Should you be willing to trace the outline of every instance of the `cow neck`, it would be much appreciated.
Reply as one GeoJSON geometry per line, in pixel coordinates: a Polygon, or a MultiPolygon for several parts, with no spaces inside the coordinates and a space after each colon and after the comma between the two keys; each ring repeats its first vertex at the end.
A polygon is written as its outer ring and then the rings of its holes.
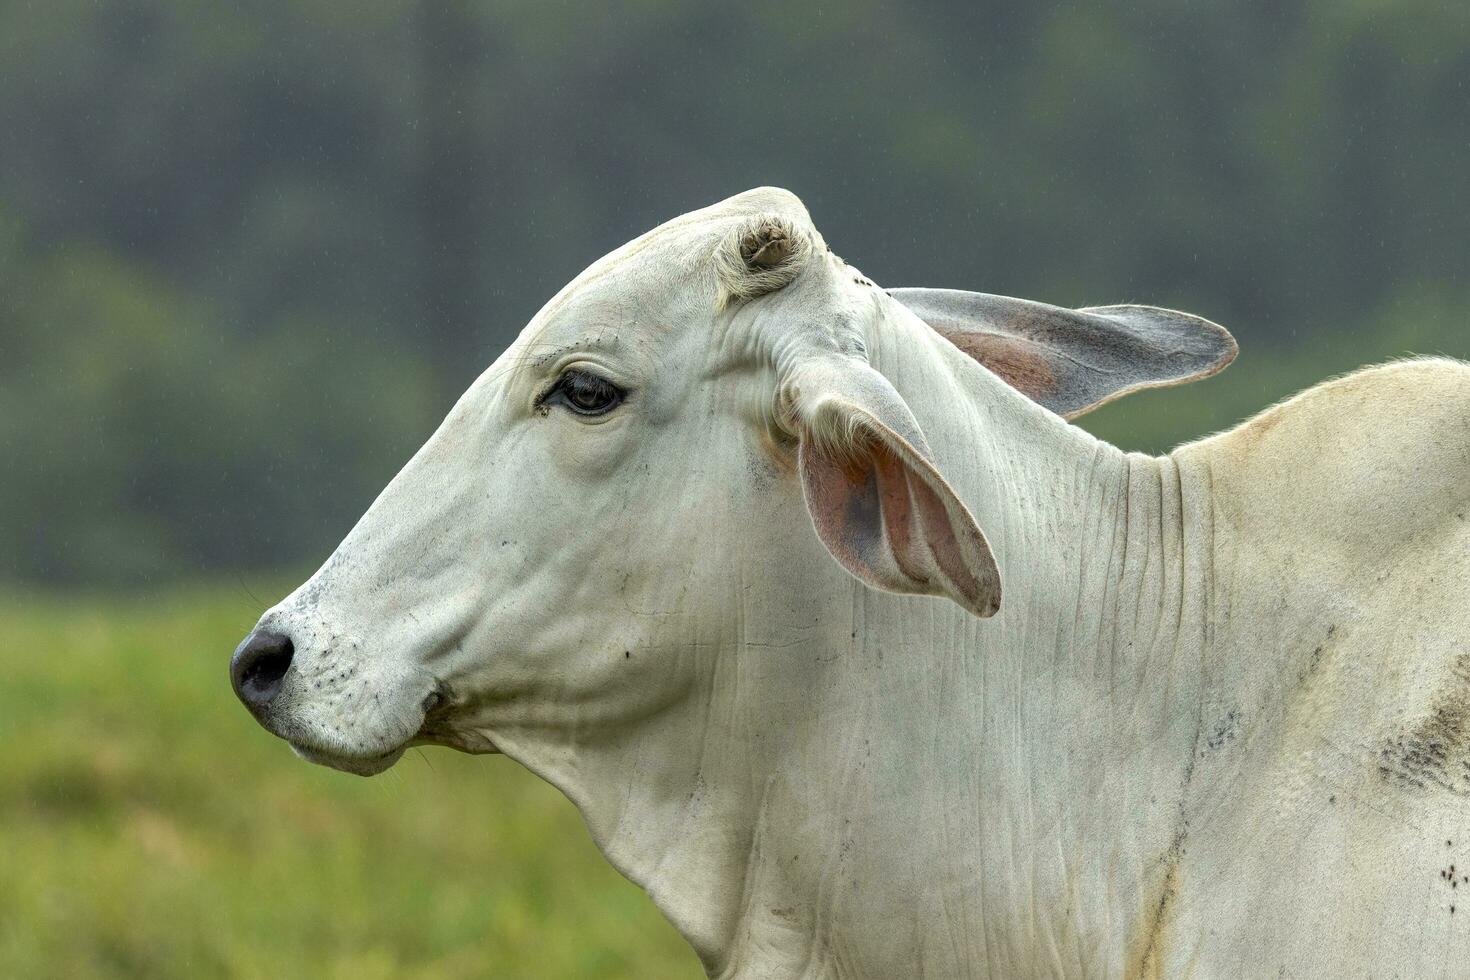
{"type": "MultiPolygon", "coordinates": [[[[1043,410],[946,343],[917,355],[938,362],[945,369],[898,367],[896,373],[914,378],[900,388],[928,433],[942,469],[970,507],[991,542],[1001,568],[1004,593],[1000,615],[982,622],[953,612],[954,647],[982,655],[992,675],[1039,691],[1059,678],[1091,694],[1089,703],[1130,711],[1174,707],[1198,676],[1205,635],[1213,534],[1209,472],[1199,460],[1125,452],[1043,410]]],[[[910,341],[902,351],[912,359],[920,345],[910,341]]]]}
{"type": "MultiPolygon", "coordinates": [[[[1197,679],[1204,624],[1202,568],[1207,543],[1201,476],[1173,460],[1124,453],[1042,411],[952,348],[913,344],[929,362],[888,362],[883,368],[916,412],[941,469],[976,515],[1001,563],[1005,594],[1000,615],[981,622],[946,601],[889,596],[841,579],[852,594],[852,622],[826,632],[831,648],[806,650],[811,667],[771,670],[771,698],[760,697],[741,650],[720,651],[704,692],[626,736],[579,747],[577,763],[541,772],[577,803],[608,860],[643,888],[717,976],[732,963],[756,964],[756,975],[821,975],[809,958],[832,915],[822,881],[839,855],[823,855],[824,840],[841,847],[843,814],[863,814],[876,835],[884,825],[882,777],[883,759],[904,758],[908,807],[936,822],[970,810],[974,825],[956,832],[985,894],[985,918],[975,923],[995,960],[1021,970],[1026,952],[1061,940],[1033,910],[1067,906],[1077,871],[1036,865],[1025,880],[986,872],[1015,858],[986,853],[987,842],[1049,839],[1046,853],[1097,853],[1109,863],[1099,887],[1145,902],[1181,840],[1183,808],[1199,726],[1197,679]],[[805,692],[799,711],[775,694],[796,685],[805,692]]],[[[907,866],[950,867],[955,853],[928,852],[925,835],[894,834],[907,866]]]]}
{"type": "MultiPolygon", "coordinates": [[[[985,881],[986,922],[977,924],[1004,975],[1029,972],[1029,951],[1063,946],[1091,933],[1101,945],[1132,941],[1111,922],[1088,923],[1085,913],[1048,919],[1033,910],[1069,908],[1077,891],[1108,891],[1122,908],[1158,909],[1186,840],[1185,812],[1203,733],[1202,660],[1208,656],[1213,539],[1210,472],[1194,459],[1126,453],[1034,407],[988,372],[963,364],[950,370],[974,396],[974,411],[946,437],[980,448],[970,469],[951,476],[992,541],[1003,575],[1002,611],[992,622],[963,624],[946,665],[955,685],[968,684],[977,705],[975,739],[967,741],[983,791],[973,829],[976,840],[1006,842],[1006,847],[980,855],[980,874],[997,865],[1010,871],[985,881]],[[1017,876],[1014,847],[1018,841],[1061,860],[1036,859],[1017,876]]],[[[1136,961],[1139,951],[1119,948],[1110,955],[1136,961]]],[[[924,387],[945,401],[955,396],[932,384],[924,387]]],[[[921,413],[938,419],[932,393],[921,413]]],[[[912,404],[925,396],[905,391],[912,404]]],[[[952,716],[935,727],[960,723],[952,716]]]]}

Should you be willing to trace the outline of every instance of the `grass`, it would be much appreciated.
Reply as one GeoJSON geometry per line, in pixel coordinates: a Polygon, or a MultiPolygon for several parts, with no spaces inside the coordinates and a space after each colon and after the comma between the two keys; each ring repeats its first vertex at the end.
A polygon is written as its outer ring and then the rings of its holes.
{"type": "Polygon", "coordinates": [[[467,757],[440,750],[412,751],[391,771],[370,781],[308,765],[259,728],[234,701],[225,675],[228,653],[254,620],[257,607],[234,590],[146,601],[0,600],[0,977],[409,977],[648,978],[701,976],[697,960],[642,893],[612,870],[595,850],[574,808],[554,790],[502,757],[467,757]]]}

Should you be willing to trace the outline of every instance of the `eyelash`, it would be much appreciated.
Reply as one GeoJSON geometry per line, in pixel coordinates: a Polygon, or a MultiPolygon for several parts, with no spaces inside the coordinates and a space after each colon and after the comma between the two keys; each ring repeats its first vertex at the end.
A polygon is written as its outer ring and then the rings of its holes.
{"type": "Polygon", "coordinates": [[[538,407],[559,405],[578,415],[585,417],[597,417],[610,413],[622,403],[627,393],[612,382],[595,374],[578,370],[568,370],[561,375],[555,383],[537,403],[538,407]],[[589,395],[600,399],[590,406],[578,402],[589,395]]]}

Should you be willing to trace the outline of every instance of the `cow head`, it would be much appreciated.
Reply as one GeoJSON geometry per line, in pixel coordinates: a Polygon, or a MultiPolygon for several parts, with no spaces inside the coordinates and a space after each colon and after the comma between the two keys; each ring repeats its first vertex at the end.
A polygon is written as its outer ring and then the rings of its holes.
{"type": "MultiPolygon", "coordinates": [[[[260,722],[310,760],[366,775],[386,769],[412,743],[438,743],[476,752],[554,746],[537,756],[542,772],[557,766],[557,747],[611,738],[680,704],[711,678],[721,652],[743,646],[815,643],[851,627],[855,588],[941,597],[985,618],[1001,606],[1001,569],[971,511],[940,469],[914,413],[869,352],[899,335],[924,332],[925,300],[944,313],[942,330],[964,350],[963,314],[952,297],[887,295],[830,253],[798,199],[783,191],[761,188],[672,221],[595,263],[544,306],[513,344],[474,384],[316,574],[264,616],[231,660],[235,691],[260,722]]],[[[1032,397],[1066,386],[1044,370],[1055,336],[1007,345],[1008,359],[1048,378],[1032,397]]],[[[1005,319],[989,312],[987,331],[1005,319]]]]}

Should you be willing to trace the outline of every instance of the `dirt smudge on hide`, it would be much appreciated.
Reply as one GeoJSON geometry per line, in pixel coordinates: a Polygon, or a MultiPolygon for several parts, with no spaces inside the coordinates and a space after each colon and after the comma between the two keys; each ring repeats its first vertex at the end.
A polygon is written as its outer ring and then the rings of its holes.
{"type": "Polygon", "coordinates": [[[1161,860],[1164,869],[1157,886],[1146,891],[1137,927],[1133,931],[1126,948],[1126,967],[1124,976],[1130,980],[1163,980],[1171,921],[1177,909],[1180,873],[1186,831],[1180,828],[1161,860]]]}
{"type": "Polygon", "coordinates": [[[1209,732],[1206,742],[1206,747],[1212,751],[1219,751],[1240,734],[1242,722],[1242,714],[1239,708],[1233,707],[1227,711],[1225,715],[1214,722],[1209,732]]]}
{"type": "Polygon", "coordinates": [[[1406,730],[1385,740],[1379,752],[1378,773],[1387,782],[1407,791],[1424,791],[1434,788],[1459,796],[1470,796],[1470,654],[1458,654],[1455,659],[1449,681],[1436,697],[1427,714],[1406,730]]]}

